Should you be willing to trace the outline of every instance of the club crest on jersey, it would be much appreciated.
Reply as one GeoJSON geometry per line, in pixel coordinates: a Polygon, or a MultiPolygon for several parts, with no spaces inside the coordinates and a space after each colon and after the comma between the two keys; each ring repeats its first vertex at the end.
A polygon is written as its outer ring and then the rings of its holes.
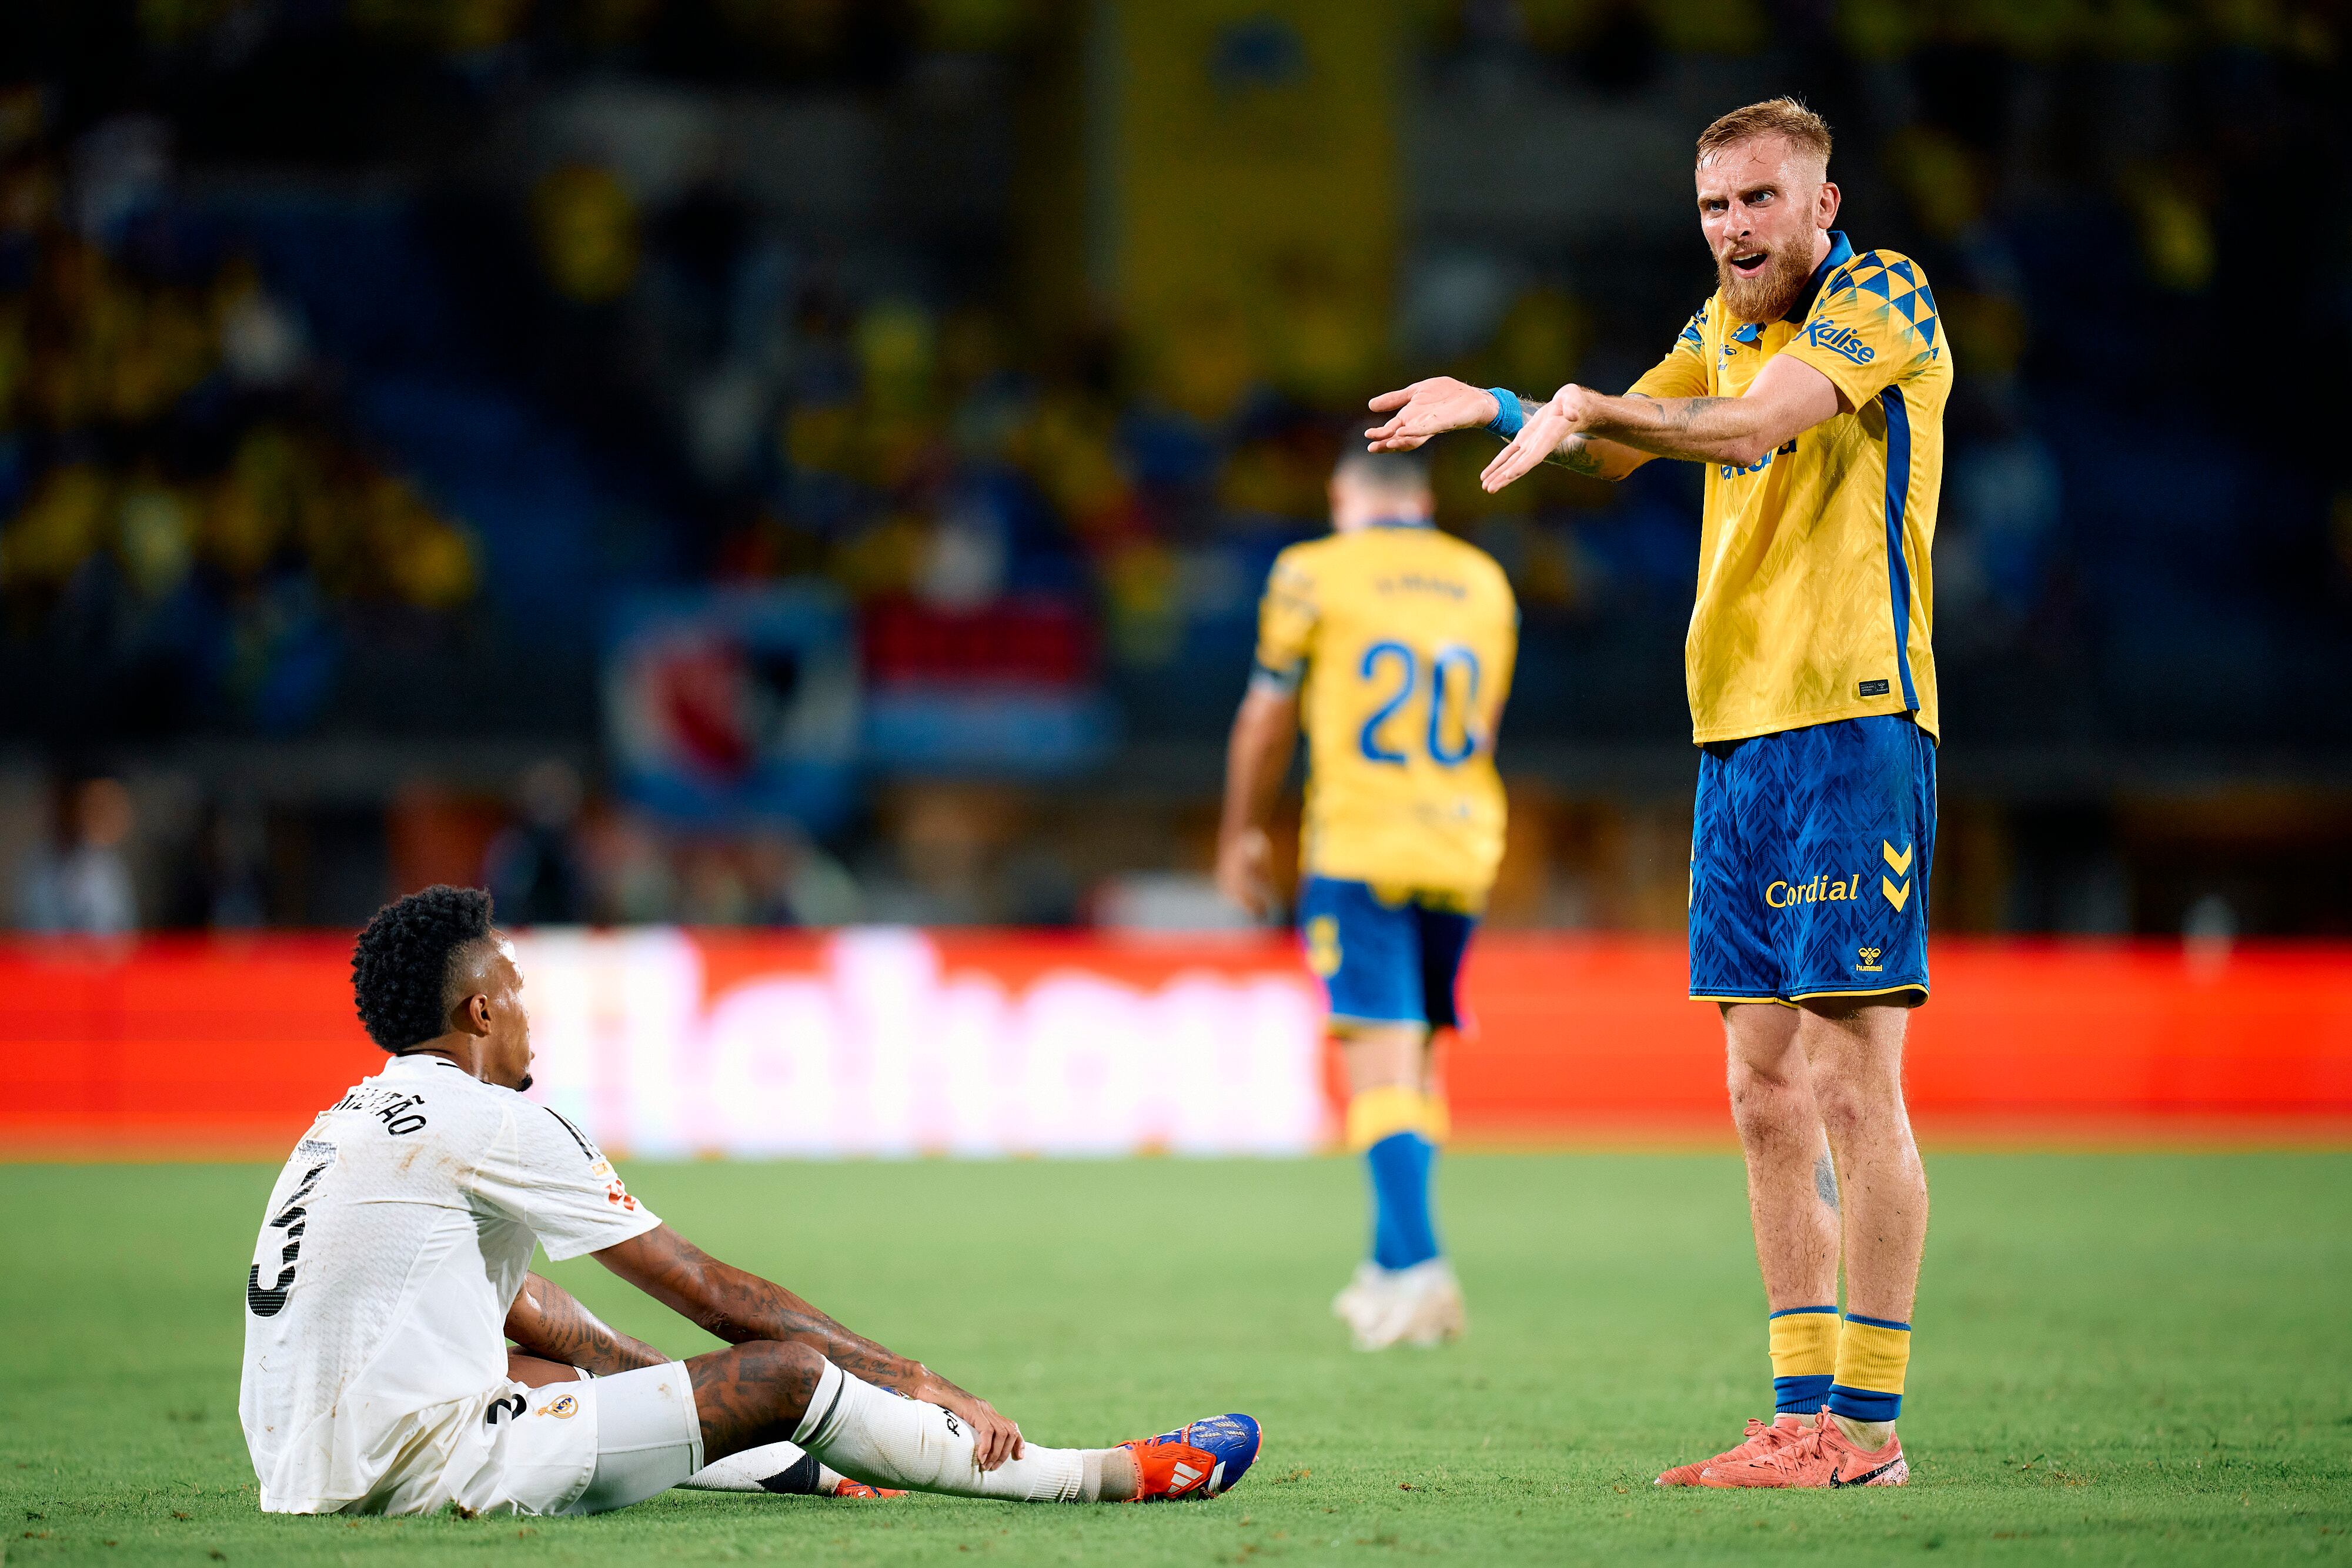
{"type": "Polygon", "coordinates": [[[536,1414],[561,1419],[569,1419],[578,1412],[580,1406],[576,1396],[567,1393],[540,1407],[536,1414]]]}
{"type": "Polygon", "coordinates": [[[1807,341],[1817,347],[1834,352],[1856,364],[1869,364],[1874,357],[1874,349],[1851,329],[1826,319],[1817,319],[1807,324],[1803,335],[1807,341]]]}
{"type": "Polygon", "coordinates": [[[1778,910],[1813,903],[1849,901],[1856,897],[1862,873],[1858,872],[1849,878],[1835,880],[1824,873],[1803,883],[1776,881],[1768,885],[1764,894],[1768,905],[1778,910]]]}

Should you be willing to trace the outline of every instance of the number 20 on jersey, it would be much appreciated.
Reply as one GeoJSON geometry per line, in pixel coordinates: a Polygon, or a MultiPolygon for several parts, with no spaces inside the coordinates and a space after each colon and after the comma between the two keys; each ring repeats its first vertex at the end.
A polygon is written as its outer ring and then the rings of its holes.
{"type": "Polygon", "coordinates": [[[1363,683],[1385,693],[1360,729],[1360,749],[1366,761],[1401,767],[1409,761],[1409,751],[1399,747],[1389,724],[1425,687],[1427,721],[1424,733],[1407,736],[1404,747],[1421,741],[1431,759],[1443,767],[1457,767],[1476,754],[1478,739],[1473,725],[1481,675],[1478,659],[1469,649],[1454,644],[1440,649],[1424,664],[1415,649],[1398,641],[1380,641],[1367,647],[1360,663],[1359,674],[1363,683]],[[1448,732],[1458,737],[1458,743],[1448,744],[1448,732]],[[1450,703],[1454,722],[1448,725],[1450,703]]]}

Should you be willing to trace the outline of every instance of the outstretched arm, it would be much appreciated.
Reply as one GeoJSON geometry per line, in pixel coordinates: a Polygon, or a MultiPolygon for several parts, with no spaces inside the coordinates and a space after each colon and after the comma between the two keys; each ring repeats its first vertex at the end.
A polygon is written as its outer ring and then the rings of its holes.
{"type": "Polygon", "coordinates": [[[1483,487],[1497,492],[1563,447],[1614,444],[1657,456],[1749,466],[1801,433],[1848,409],[1832,380],[1801,360],[1783,355],[1773,357],[1741,396],[1659,399],[1639,394],[1613,398],[1574,384],[1565,385],[1545,407],[1530,414],[1517,437],[1496,457],[1480,477],[1483,487]]]}
{"type": "Polygon", "coordinates": [[[780,1341],[809,1344],[843,1370],[863,1380],[946,1408],[972,1425],[976,1447],[991,1466],[1001,1457],[1019,1457],[1023,1448],[1017,1427],[982,1400],[917,1363],[853,1333],[793,1291],[709,1256],[664,1223],[645,1233],[593,1254],[604,1267],[720,1339],[737,1344],[753,1341],[780,1341]]]}
{"type": "Polygon", "coordinates": [[[1295,694],[1254,682],[1236,713],[1229,737],[1223,804],[1217,851],[1216,879],[1221,893],[1261,919],[1272,905],[1274,892],[1269,883],[1270,844],[1265,829],[1294,753],[1297,728],[1298,700],[1295,694]]]}
{"type": "MultiPolygon", "coordinates": [[[[1366,430],[1369,451],[1412,451],[1444,431],[1492,426],[1502,413],[1496,393],[1445,376],[1424,380],[1370,399],[1370,409],[1391,415],[1385,423],[1366,430]]],[[[1590,476],[1616,481],[1651,459],[1649,453],[1610,440],[1587,438],[1559,441],[1540,455],[1541,458],[1590,476]]],[[[1547,405],[1518,398],[1522,420],[1531,418],[1547,405]]]]}

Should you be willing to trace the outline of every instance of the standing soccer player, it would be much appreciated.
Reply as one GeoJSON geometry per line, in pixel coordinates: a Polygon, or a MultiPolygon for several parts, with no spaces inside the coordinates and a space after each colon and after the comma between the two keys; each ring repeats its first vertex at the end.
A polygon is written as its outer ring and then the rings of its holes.
{"type": "Polygon", "coordinates": [[[1510,441],[1482,478],[1495,491],[1547,460],[1613,480],[1656,455],[1707,464],[1698,587],[1686,647],[1686,679],[1700,759],[1691,867],[1690,994],[1720,1005],[1767,1305],[1777,1412],[1726,1453],[1666,1471],[1659,1484],[1738,1487],[1903,1485],[1909,1472],[1894,1429],[1904,1389],[1928,1193],[1900,1090],[1906,1012],[1927,997],[1927,899],[1935,831],[1937,692],[1930,646],[1929,563],[1952,365],[1924,273],[1894,251],[1856,252],[1839,231],[1828,127],[1785,98],[1739,109],[1709,127],[1696,143],[1696,205],[1720,282],[1664,360],[1622,398],[1568,384],[1545,404],[1433,379],[1372,401],[1391,419],[1368,433],[1373,450],[1412,449],[1440,431],[1485,424],[1510,441]],[[1847,1287],[1843,1319],[1835,1302],[1841,1258],[1847,1287]]]}
{"type": "Polygon", "coordinates": [[[1504,572],[1483,550],[1435,529],[1430,484],[1418,460],[1399,454],[1347,455],[1329,482],[1333,535],[1285,549],[1274,564],[1263,601],[1255,673],[1232,729],[1218,858],[1220,887],[1256,915],[1272,907],[1265,824],[1286,773],[1302,718],[1310,742],[1299,921],[1309,964],[1325,983],[1349,1084],[1347,1142],[1367,1160],[1374,1208],[1370,1255],[1332,1304],[1363,1350],[1458,1337],[1466,1325],[1461,1290],[1437,1240],[1431,1214],[1431,1170],[1448,1127],[1445,1105],[1433,1073],[1433,1033],[1457,1026],[1456,976],[1502,852],[1506,806],[1492,752],[1516,658],[1517,608],[1504,572]]]}

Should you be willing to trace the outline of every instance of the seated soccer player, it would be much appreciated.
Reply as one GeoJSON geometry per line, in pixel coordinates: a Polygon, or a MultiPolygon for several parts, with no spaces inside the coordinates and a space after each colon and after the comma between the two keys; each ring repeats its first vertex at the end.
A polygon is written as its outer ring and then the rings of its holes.
{"type": "MultiPolygon", "coordinates": [[[[611,1329],[567,1291],[535,1273],[527,1276],[506,1319],[505,1334],[520,1347],[508,1350],[508,1377],[529,1387],[665,1364],[670,1358],[653,1346],[611,1329]]],[[[678,1484],[684,1490],[864,1499],[904,1496],[903,1490],[877,1488],[845,1477],[790,1441],[748,1448],[709,1463],[678,1484]]]]}
{"type": "MultiPolygon", "coordinates": [[[[922,1365],[857,1335],[792,1292],[705,1254],[644,1207],[589,1139],[558,1114],[522,1097],[532,1061],[520,975],[481,892],[434,886],[382,909],[359,938],[352,966],[359,1016],[393,1061],[317,1117],[274,1186],[249,1270],[240,1416],[267,1511],[593,1513],[625,1507],[688,1480],[712,1461],[785,1442],[863,1485],[1033,1501],[1150,1500],[1214,1496],[1240,1480],[1256,1457],[1259,1428],[1248,1416],[1222,1416],[1107,1449],[1043,1448],[991,1406],[922,1365]],[[524,1283],[535,1245],[558,1260],[585,1253],[730,1346],[681,1362],[612,1333],[546,1281],[524,1283]]],[[[779,1479],[778,1490],[800,1490],[789,1474],[757,1464],[703,1482],[779,1479]]]]}
{"type": "Polygon", "coordinates": [[[1429,480],[1417,458],[1356,452],[1341,459],[1329,483],[1333,534],[1286,549],[1273,565],[1263,602],[1255,670],[1232,729],[1218,863],[1220,887],[1256,915],[1269,909],[1267,822],[1303,724],[1310,743],[1299,919],[1308,965],[1323,981],[1349,1086],[1347,1140],[1365,1159],[1374,1205],[1370,1255],[1332,1304],[1360,1350],[1438,1343],[1465,1331],[1465,1301],[1432,1221],[1431,1172],[1449,1119],[1433,1071],[1433,1035],[1457,1026],[1456,977],[1503,851],[1506,798],[1492,757],[1517,653],[1517,607],[1502,569],[1478,548],[1436,530],[1429,480]]]}

